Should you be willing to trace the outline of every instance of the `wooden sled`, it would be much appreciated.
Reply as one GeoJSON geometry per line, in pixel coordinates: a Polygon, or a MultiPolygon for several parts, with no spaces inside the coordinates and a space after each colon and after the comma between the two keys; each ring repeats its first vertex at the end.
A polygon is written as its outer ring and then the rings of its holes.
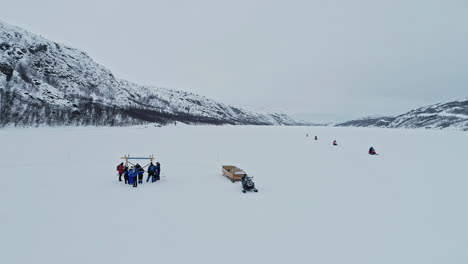
{"type": "Polygon", "coordinates": [[[222,167],[222,171],[223,175],[229,178],[232,182],[239,181],[241,180],[244,175],[246,175],[246,173],[242,170],[241,169],[236,167],[236,166],[227,165],[223,165],[222,167]]]}

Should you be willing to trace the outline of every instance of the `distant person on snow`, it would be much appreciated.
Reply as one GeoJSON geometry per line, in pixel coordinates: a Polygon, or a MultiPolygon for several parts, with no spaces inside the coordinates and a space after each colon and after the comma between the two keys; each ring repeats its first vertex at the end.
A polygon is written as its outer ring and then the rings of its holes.
{"type": "Polygon", "coordinates": [[[338,146],[337,141],[335,139],[333,142],[333,146],[338,146]]]}
{"type": "Polygon", "coordinates": [[[125,165],[123,173],[124,175],[125,184],[128,184],[129,182],[129,168],[126,166],[125,165]]]}
{"type": "Polygon", "coordinates": [[[124,167],[123,162],[121,163],[117,166],[117,170],[119,175],[119,181],[122,181],[121,177],[122,177],[124,167]]]}
{"type": "Polygon", "coordinates": [[[315,136],[315,140],[318,140],[318,138],[319,137],[315,136]]]}
{"type": "Polygon", "coordinates": [[[160,180],[161,167],[159,162],[156,162],[156,167],[155,176],[156,174],[154,181],[156,181],[160,180]]]}
{"type": "Polygon", "coordinates": [[[155,181],[154,179],[156,170],[156,166],[151,162],[149,167],[148,168],[148,174],[146,182],[148,182],[151,177],[153,183],[155,181]]]}
{"type": "Polygon", "coordinates": [[[374,148],[372,147],[370,147],[369,152],[370,155],[377,155],[377,154],[374,148]]]}
{"type": "Polygon", "coordinates": [[[309,137],[308,133],[307,132],[306,137],[309,137]]]}

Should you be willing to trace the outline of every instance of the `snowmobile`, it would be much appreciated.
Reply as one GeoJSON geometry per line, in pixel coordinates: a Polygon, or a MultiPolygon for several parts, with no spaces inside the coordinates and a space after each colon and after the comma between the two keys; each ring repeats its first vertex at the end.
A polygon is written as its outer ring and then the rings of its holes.
{"type": "Polygon", "coordinates": [[[249,177],[246,173],[242,178],[242,185],[243,189],[242,192],[245,193],[248,191],[251,191],[258,192],[258,189],[255,188],[255,185],[253,181],[252,180],[253,177],[249,177]]]}

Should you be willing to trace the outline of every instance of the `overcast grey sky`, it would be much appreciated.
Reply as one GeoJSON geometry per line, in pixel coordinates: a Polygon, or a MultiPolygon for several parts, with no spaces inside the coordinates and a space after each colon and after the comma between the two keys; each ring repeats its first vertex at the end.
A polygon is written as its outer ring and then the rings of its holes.
{"type": "Polygon", "coordinates": [[[280,109],[297,116],[323,120],[342,120],[373,114],[397,114],[421,106],[468,96],[468,0],[282,0],[234,0],[230,1],[212,0],[123,1],[113,0],[42,0],[14,1],[0,0],[0,20],[19,26],[50,39],[84,50],[94,59],[114,72],[117,76],[142,84],[150,84],[197,93],[229,104],[280,109]]]}

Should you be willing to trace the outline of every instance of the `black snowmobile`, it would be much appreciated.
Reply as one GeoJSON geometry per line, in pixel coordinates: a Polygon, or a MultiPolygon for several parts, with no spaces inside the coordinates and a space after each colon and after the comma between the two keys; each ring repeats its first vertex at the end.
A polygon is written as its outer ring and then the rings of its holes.
{"type": "Polygon", "coordinates": [[[242,178],[242,185],[243,189],[242,192],[245,193],[248,191],[252,191],[257,192],[259,191],[255,188],[255,185],[253,181],[252,180],[253,177],[249,177],[246,173],[242,178]]]}

